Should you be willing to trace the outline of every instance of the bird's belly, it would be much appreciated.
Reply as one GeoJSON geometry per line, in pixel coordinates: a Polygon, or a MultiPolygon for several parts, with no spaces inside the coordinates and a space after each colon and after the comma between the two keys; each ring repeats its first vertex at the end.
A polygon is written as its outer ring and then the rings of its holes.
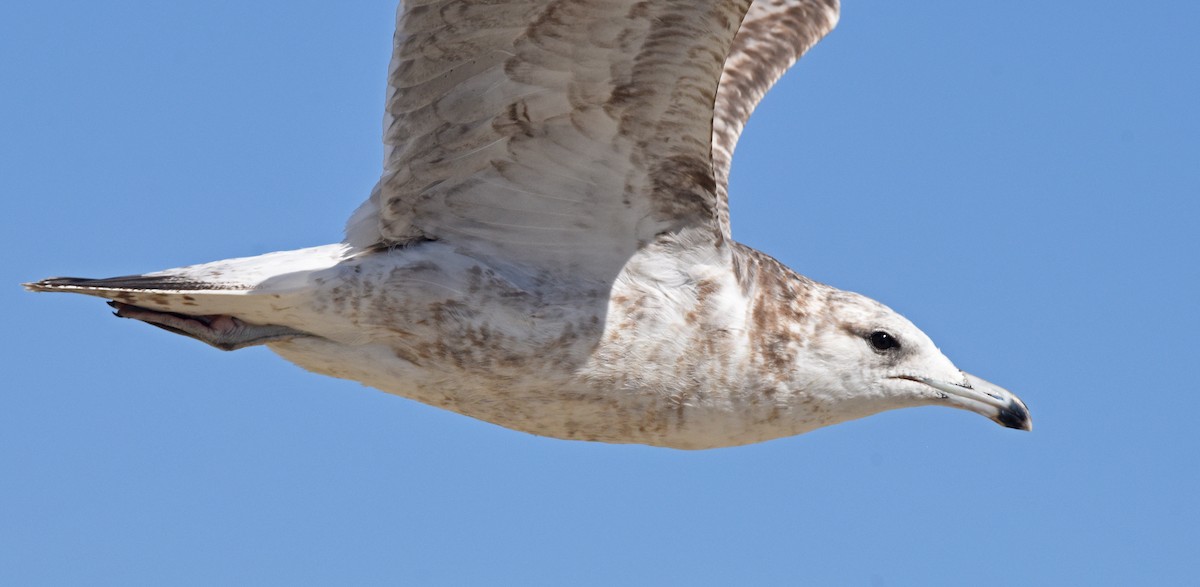
{"type": "Polygon", "coordinates": [[[745,444],[798,433],[794,426],[784,427],[780,403],[767,396],[740,393],[734,338],[725,330],[689,327],[688,310],[675,307],[679,301],[652,288],[635,288],[620,279],[609,288],[531,284],[477,261],[443,253],[435,260],[414,251],[410,259],[389,259],[379,266],[343,267],[325,279],[327,289],[315,292],[306,323],[291,327],[318,335],[268,344],[281,356],[308,370],[361,383],[394,394],[513,429],[556,438],[700,448],[745,444]]]}
{"type": "Polygon", "coordinates": [[[349,346],[318,338],[304,338],[269,345],[280,355],[303,368],[330,376],[357,381],[380,390],[509,428],[557,438],[632,442],[620,422],[627,410],[621,408],[633,398],[609,397],[578,381],[566,363],[508,354],[481,360],[480,353],[468,353],[460,349],[446,350],[446,354],[421,356],[410,349],[399,349],[380,344],[349,346]]]}
{"type": "Polygon", "coordinates": [[[770,410],[756,410],[732,403],[725,397],[707,397],[704,402],[683,394],[664,393],[662,386],[624,386],[616,389],[606,382],[589,381],[566,363],[538,362],[536,358],[497,366],[484,370],[464,366],[455,361],[432,358],[424,362],[388,346],[377,344],[350,346],[319,338],[303,338],[268,345],[286,359],[310,371],[360,382],[370,387],[515,430],[562,439],[641,444],[688,449],[698,449],[742,445],[794,434],[800,430],[780,429],[770,424],[780,416],[770,410]]]}

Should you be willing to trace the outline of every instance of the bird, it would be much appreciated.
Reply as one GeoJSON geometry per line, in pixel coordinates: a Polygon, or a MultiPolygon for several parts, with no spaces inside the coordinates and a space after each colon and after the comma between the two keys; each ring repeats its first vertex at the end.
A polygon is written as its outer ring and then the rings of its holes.
{"type": "Polygon", "coordinates": [[[730,237],[727,182],[734,149],[747,119],[771,86],[839,21],[839,0],[411,0],[400,4],[386,86],[382,177],[347,222],[343,242],[127,276],[97,279],[60,277],[24,284],[31,291],[77,293],[105,298],[118,317],[140,321],[229,351],[261,344],[308,371],[343,379],[518,431],[562,439],[697,449],[737,446],[787,437],[893,409],[937,405],[973,411],[1009,429],[1032,430],[1029,409],[1015,394],[959,369],[910,321],[878,301],[812,280],[730,237]]]}

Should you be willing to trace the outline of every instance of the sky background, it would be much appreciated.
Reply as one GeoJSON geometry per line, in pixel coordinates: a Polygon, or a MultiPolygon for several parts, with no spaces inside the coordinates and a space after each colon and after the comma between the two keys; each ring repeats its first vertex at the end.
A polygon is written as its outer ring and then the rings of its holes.
{"type": "Polygon", "coordinates": [[[1192,0],[1008,2],[846,0],[839,27],[776,87],[752,119],[737,153],[731,182],[734,236],[816,279],[883,300],[924,329],[958,366],[1016,391],[1032,408],[1034,433],[1006,430],[972,413],[939,408],[901,410],[765,444],[699,452],[561,441],[514,432],[294,367],[261,347],[227,354],[131,321],[116,321],[97,298],[24,293],[16,284],[53,275],[111,276],[338,241],[343,221],[365,197],[381,169],[380,120],[394,6],[391,1],[5,2],[0,9],[0,214],[3,389],[0,393],[0,585],[437,584],[1073,585],[1196,584],[1200,546],[1200,388],[1197,384],[1200,346],[1200,35],[1200,5],[1192,0]]]}

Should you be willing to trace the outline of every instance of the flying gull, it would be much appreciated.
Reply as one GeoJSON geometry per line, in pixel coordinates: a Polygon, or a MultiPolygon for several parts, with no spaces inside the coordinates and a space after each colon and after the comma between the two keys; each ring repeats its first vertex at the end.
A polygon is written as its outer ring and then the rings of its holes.
{"type": "Polygon", "coordinates": [[[958,370],[914,324],[878,302],[810,280],[730,237],[726,186],[732,154],[746,119],[772,84],[837,22],[838,0],[413,0],[400,7],[387,85],[383,175],[365,203],[350,217],[343,243],[109,279],[53,278],[26,285],[30,290],[72,292],[107,298],[119,317],[135,319],[230,350],[261,344],[307,370],[342,378],[513,429],[559,438],[695,449],[740,445],[784,437],[895,408],[938,404],[974,411],[1008,428],[1031,429],[1028,409],[1013,393],[958,370]]]}

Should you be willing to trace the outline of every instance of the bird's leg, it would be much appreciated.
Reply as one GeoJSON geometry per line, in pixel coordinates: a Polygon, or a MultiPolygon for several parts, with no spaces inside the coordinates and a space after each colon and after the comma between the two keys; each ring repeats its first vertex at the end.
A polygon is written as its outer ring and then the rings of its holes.
{"type": "Polygon", "coordinates": [[[157,311],[110,300],[109,305],[115,309],[114,315],[124,318],[135,319],[172,332],[194,338],[221,350],[231,351],[246,347],[264,344],[269,342],[311,335],[291,328],[275,325],[258,325],[248,324],[235,317],[227,315],[211,315],[197,316],[157,311]]]}

